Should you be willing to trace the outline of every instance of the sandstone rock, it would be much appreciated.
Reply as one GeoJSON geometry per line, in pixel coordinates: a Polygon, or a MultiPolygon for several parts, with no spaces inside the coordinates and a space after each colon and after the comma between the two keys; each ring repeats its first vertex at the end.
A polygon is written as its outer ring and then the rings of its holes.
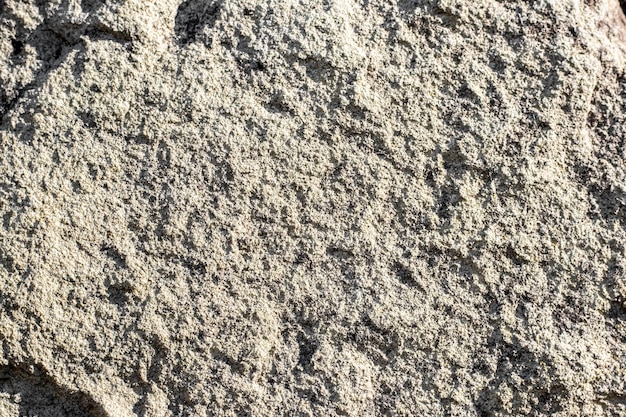
{"type": "Polygon", "coordinates": [[[164,417],[169,416],[626,416],[626,21],[617,0],[287,0],[3,0],[0,4],[0,410],[2,416],[164,417]]]}

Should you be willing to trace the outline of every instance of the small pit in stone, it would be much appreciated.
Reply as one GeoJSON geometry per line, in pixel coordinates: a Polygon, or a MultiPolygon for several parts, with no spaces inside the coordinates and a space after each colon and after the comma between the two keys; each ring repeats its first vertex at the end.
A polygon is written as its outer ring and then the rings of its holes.
{"type": "Polygon", "coordinates": [[[195,41],[205,28],[212,28],[215,24],[218,18],[221,7],[221,1],[213,0],[186,0],[181,3],[177,11],[175,22],[175,31],[176,37],[180,45],[185,45],[195,41]]]}

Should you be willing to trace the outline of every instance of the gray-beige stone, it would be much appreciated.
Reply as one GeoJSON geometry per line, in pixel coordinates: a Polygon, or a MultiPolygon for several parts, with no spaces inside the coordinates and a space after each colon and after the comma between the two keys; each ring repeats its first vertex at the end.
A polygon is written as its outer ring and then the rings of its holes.
{"type": "Polygon", "coordinates": [[[0,415],[9,417],[340,416],[626,416],[626,20],[616,0],[2,0],[0,14],[0,415]]]}

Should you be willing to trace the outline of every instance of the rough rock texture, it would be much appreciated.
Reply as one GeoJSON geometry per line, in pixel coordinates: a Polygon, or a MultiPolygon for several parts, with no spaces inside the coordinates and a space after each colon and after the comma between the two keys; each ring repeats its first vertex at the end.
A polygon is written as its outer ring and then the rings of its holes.
{"type": "Polygon", "coordinates": [[[0,415],[48,417],[293,416],[626,416],[626,22],[617,0],[0,0],[0,415]]]}

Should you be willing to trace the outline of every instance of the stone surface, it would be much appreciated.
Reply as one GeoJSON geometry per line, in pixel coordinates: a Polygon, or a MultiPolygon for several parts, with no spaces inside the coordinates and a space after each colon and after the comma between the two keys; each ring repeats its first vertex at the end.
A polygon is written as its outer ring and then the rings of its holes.
{"type": "Polygon", "coordinates": [[[626,22],[617,0],[285,0],[3,0],[0,4],[0,410],[2,416],[168,417],[173,416],[626,416],[626,22]]]}

